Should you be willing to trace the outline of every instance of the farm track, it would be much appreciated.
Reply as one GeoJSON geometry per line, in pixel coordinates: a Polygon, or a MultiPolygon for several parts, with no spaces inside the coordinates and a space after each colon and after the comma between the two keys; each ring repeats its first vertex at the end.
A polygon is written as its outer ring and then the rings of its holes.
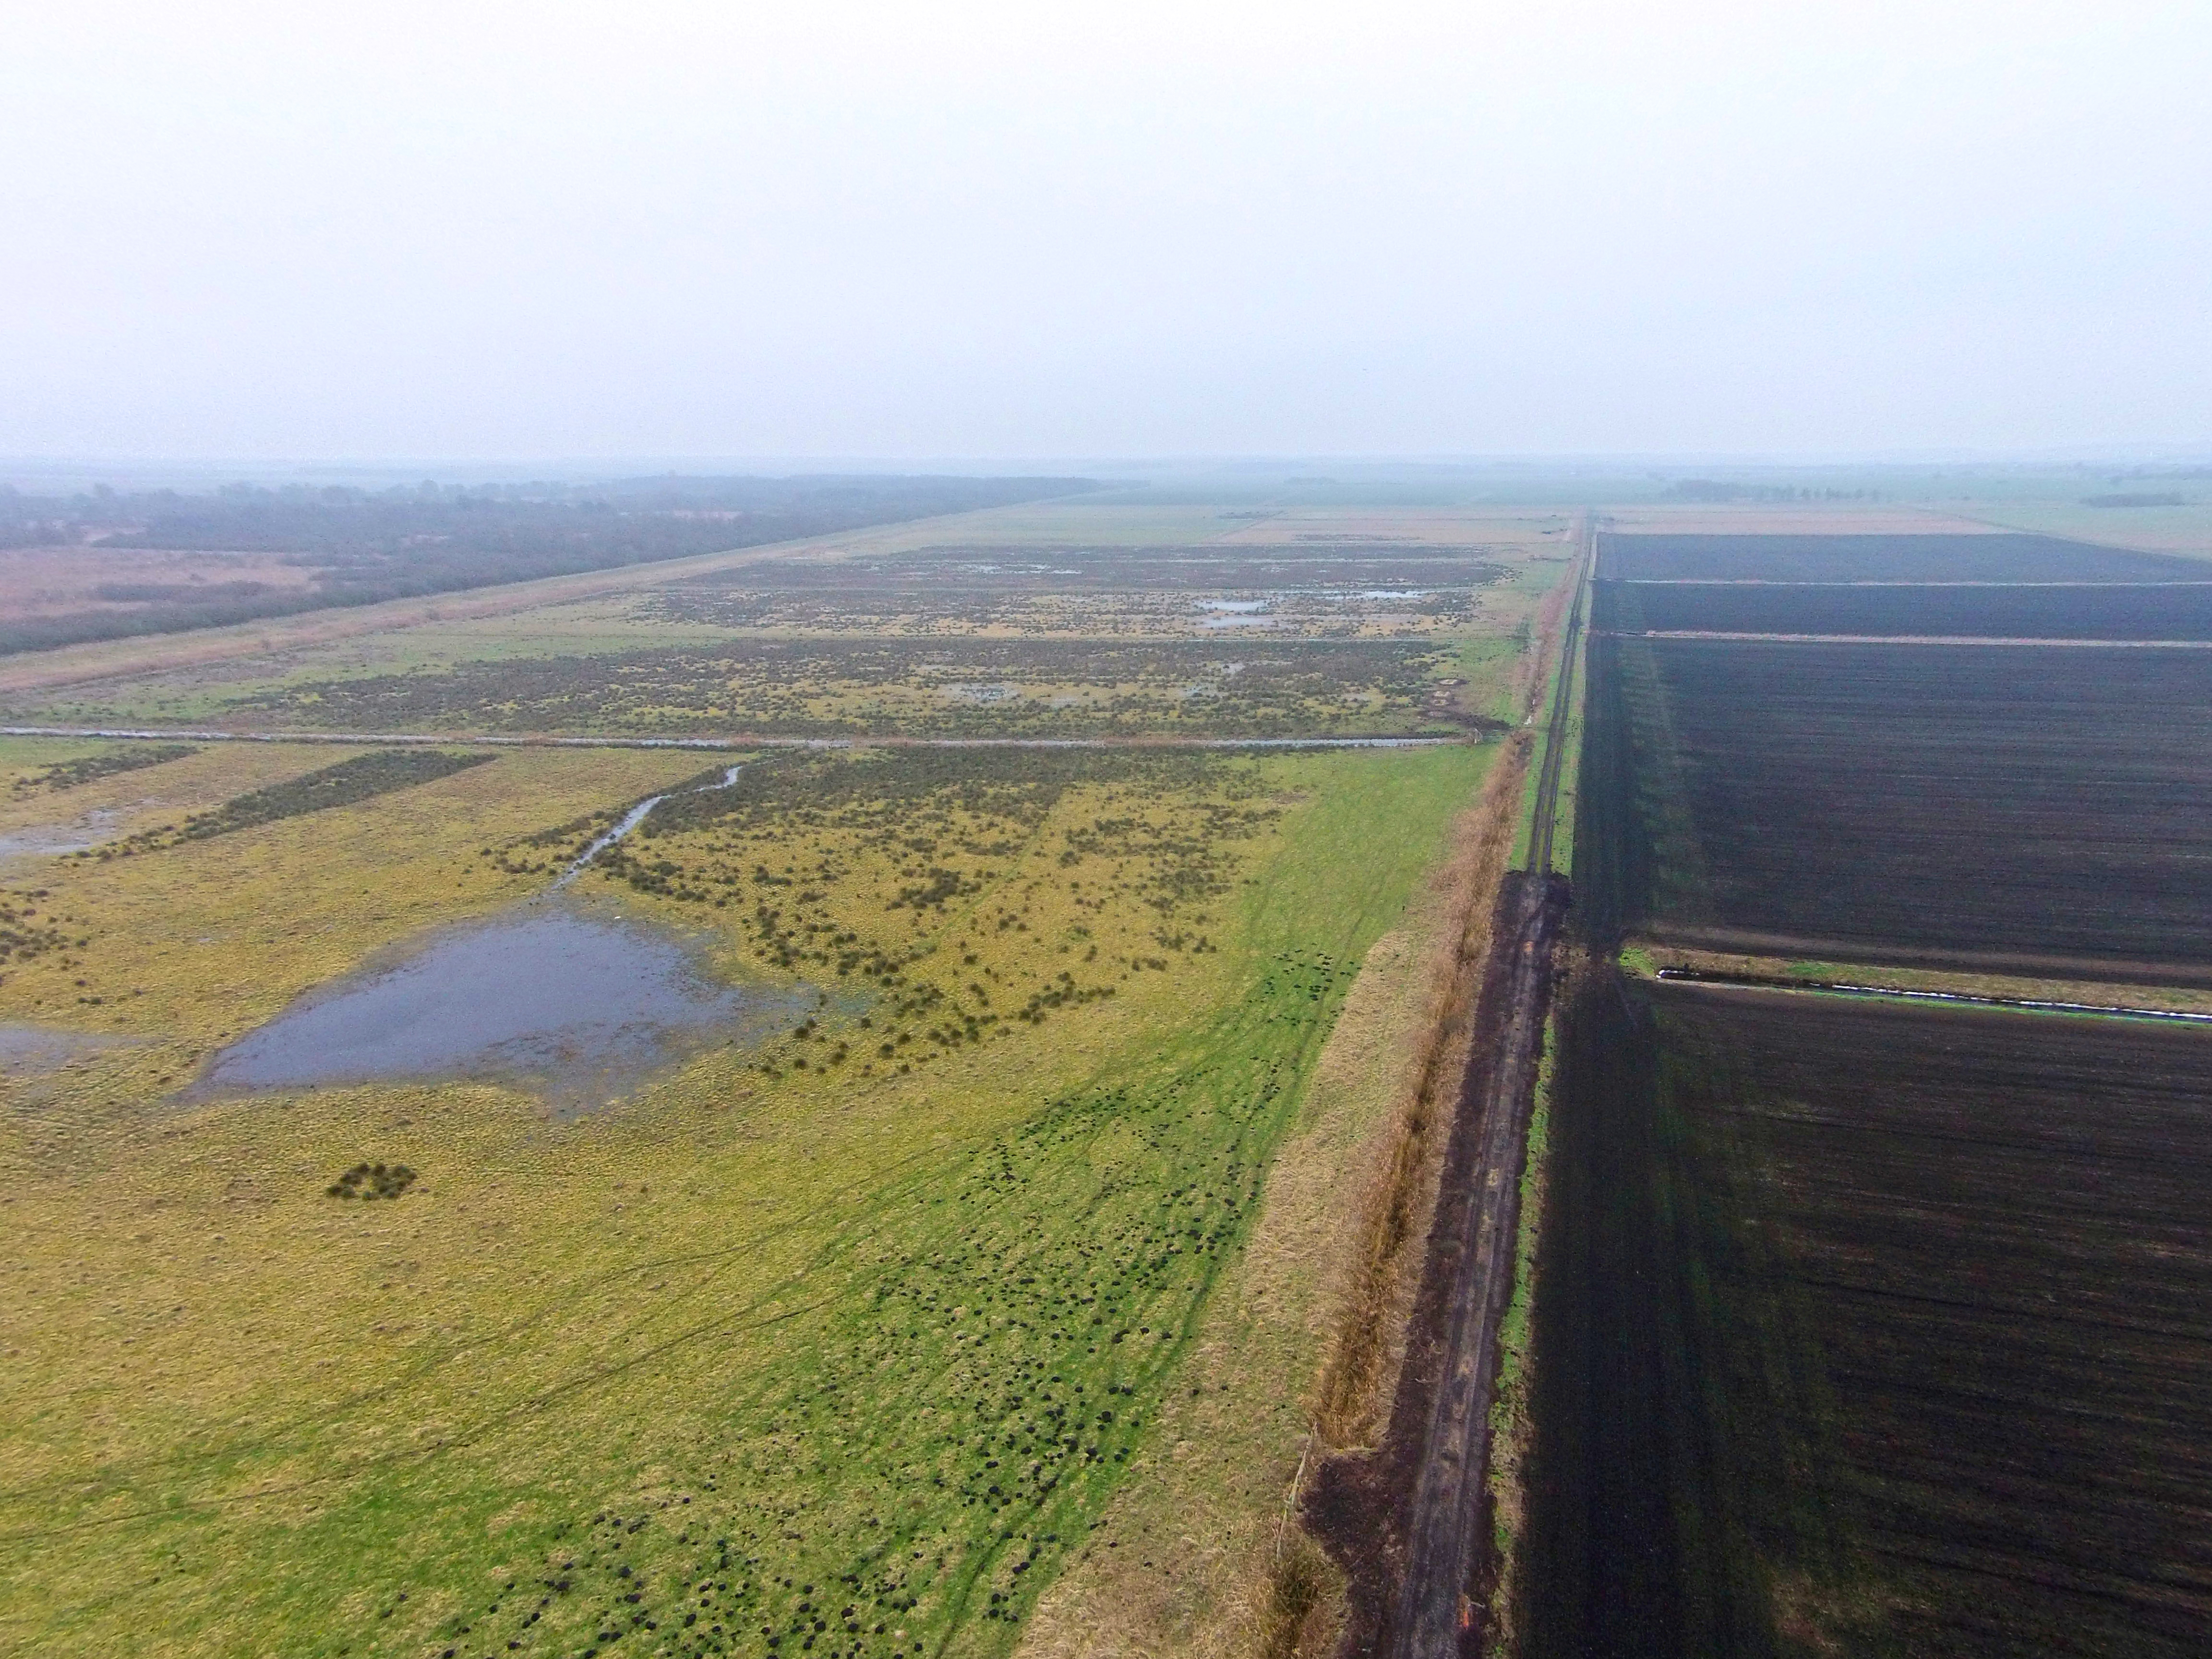
{"type": "Polygon", "coordinates": [[[1569,897],[1567,882],[1549,869],[1593,542],[1586,538],[1584,561],[1563,629],[1526,871],[1505,878],[1425,1260],[1403,1369],[1383,1445],[1375,1454],[1336,1459],[1323,1467],[1305,1509],[1309,1523],[1348,1567],[1353,1582],[1343,1653],[1431,1659],[1479,1650],[1472,1588],[1486,1559],[1489,1416],[1498,1369],[1499,1329],[1513,1291],[1521,1176],[1554,974],[1555,947],[1569,897]]]}

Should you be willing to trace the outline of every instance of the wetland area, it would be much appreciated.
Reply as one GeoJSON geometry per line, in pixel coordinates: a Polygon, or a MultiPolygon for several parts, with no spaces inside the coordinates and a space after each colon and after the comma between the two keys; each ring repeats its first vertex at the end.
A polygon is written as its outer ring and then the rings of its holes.
{"type": "MultiPolygon", "coordinates": [[[[1359,1219],[1341,1195],[1294,1224],[1268,1205],[1279,1161],[1299,1149],[1285,1193],[1349,1192],[1360,1149],[1390,1121],[1394,1067],[1322,1063],[1365,957],[1425,962],[1404,933],[1526,702],[1531,629],[1565,566],[1557,513],[1030,507],[967,514],[957,538],[897,525],[785,555],[589,574],[375,629],[275,617],[233,646],[221,630],[72,646],[3,663],[0,814],[4,1210],[19,1252],[0,1291],[11,1381],[0,1501],[5,1626],[71,1652],[126,1652],[151,1627],[177,1652],[810,1654],[815,1659],[1006,1652],[1106,1616],[1157,1642],[1138,1579],[1197,1585],[1162,1542],[1166,1504],[1213,1514],[1222,1539],[1194,1616],[1224,1633],[1273,1568],[1267,1531],[1300,1456],[1296,1395],[1322,1362],[1330,1241],[1359,1219]],[[1208,618],[1267,617],[1232,646],[1208,618]],[[65,735],[91,726],[203,737],[65,735]]],[[[1381,1050],[1421,998],[1368,991],[1356,1025],[1381,1050]]]]}
{"type": "Polygon", "coordinates": [[[710,1042],[748,1050],[765,1037],[793,1028],[823,1006],[820,994],[806,985],[741,985],[720,982],[698,943],[621,912],[549,896],[480,922],[460,924],[334,985],[317,988],[212,1056],[200,1079],[178,1098],[187,1104],[228,1093],[444,1077],[521,1081],[565,1113],[618,1104],[637,1082],[710,1042]]]}

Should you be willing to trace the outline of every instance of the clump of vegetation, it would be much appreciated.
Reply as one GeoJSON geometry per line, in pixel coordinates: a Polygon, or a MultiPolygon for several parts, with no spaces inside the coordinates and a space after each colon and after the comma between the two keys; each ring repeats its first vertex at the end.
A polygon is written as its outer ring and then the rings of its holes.
{"type": "Polygon", "coordinates": [[[404,1164],[362,1162],[343,1171],[325,1189],[327,1197],[368,1201],[398,1199],[417,1180],[416,1171],[404,1164]]]}
{"type": "Polygon", "coordinates": [[[70,919],[40,907],[50,896],[49,890],[42,889],[0,894],[0,963],[22,963],[68,946],[72,942],[60,924],[70,919]]]}
{"type": "Polygon", "coordinates": [[[181,826],[165,826],[79,855],[101,860],[180,845],[367,799],[439,779],[497,758],[487,752],[457,753],[425,747],[373,751],[235,798],[209,812],[189,816],[181,826]]]}
{"type": "Polygon", "coordinates": [[[15,781],[11,793],[19,799],[46,790],[59,791],[73,788],[104,777],[149,768],[198,753],[195,745],[178,744],[132,744],[102,750],[92,755],[51,764],[15,781]]]}

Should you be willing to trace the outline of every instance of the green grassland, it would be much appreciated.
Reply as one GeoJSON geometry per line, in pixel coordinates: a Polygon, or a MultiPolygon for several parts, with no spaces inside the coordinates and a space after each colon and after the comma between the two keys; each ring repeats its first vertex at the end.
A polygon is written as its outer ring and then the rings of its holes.
{"type": "MultiPolygon", "coordinates": [[[[94,1044],[61,1065],[7,1076],[0,1201],[15,1248],[0,1294],[6,1435],[0,1441],[0,1646],[66,1652],[295,1653],[711,1652],[902,1655],[1009,1650],[1042,1592],[1143,1459],[1217,1286],[1255,1226],[1267,1172],[1358,962],[1400,913],[1493,750],[1457,746],[1400,753],[1228,757],[899,752],[762,757],[729,792],[677,798],[575,890],[696,935],[729,973],[840,991],[812,1026],[757,1051],[708,1050],[611,1111],[564,1123],[517,1091],[457,1081],[164,1105],[212,1048],[406,938],[536,892],[592,826],[696,773],[698,757],[646,751],[520,751],[402,789],[122,859],[49,861],[37,871],[40,914],[66,915],[65,943],[0,971],[0,1019],[65,1025],[94,1044]],[[396,1199],[343,1201],[327,1188],[362,1162],[416,1172],[396,1199]]],[[[211,745],[196,755],[53,793],[43,811],[108,810],[125,828],[191,814],[347,759],[329,746],[211,745]]],[[[22,773],[90,750],[51,744],[0,754],[22,773]]]]}

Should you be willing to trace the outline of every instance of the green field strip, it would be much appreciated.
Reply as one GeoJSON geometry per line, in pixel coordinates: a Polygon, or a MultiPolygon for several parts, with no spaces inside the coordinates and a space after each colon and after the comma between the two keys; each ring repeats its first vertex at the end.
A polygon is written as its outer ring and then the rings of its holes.
{"type": "Polygon", "coordinates": [[[1564,873],[1572,872],[1578,787],[1587,690],[1587,651],[1588,629],[1583,629],[1569,666],[1573,677],[1569,690],[1569,714],[1564,734],[1563,755],[1556,786],[1551,870],[1564,873]]]}
{"type": "MultiPolygon", "coordinates": [[[[1570,714],[1562,737],[1563,759],[1554,793],[1554,817],[1551,870],[1571,868],[1573,836],[1572,806],[1575,793],[1574,770],[1579,764],[1583,698],[1586,687],[1584,661],[1589,630],[1586,625],[1577,631],[1572,646],[1551,665],[1537,707],[1544,718],[1535,726],[1510,869],[1528,871],[1536,830],[1536,816],[1552,742],[1552,711],[1557,707],[1562,672],[1571,677],[1566,690],[1570,714]]],[[[1561,628],[1564,633],[1574,616],[1572,602],[1561,628]]],[[[1585,584],[1588,575],[1577,573],[1574,580],[1585,584]]]]}

